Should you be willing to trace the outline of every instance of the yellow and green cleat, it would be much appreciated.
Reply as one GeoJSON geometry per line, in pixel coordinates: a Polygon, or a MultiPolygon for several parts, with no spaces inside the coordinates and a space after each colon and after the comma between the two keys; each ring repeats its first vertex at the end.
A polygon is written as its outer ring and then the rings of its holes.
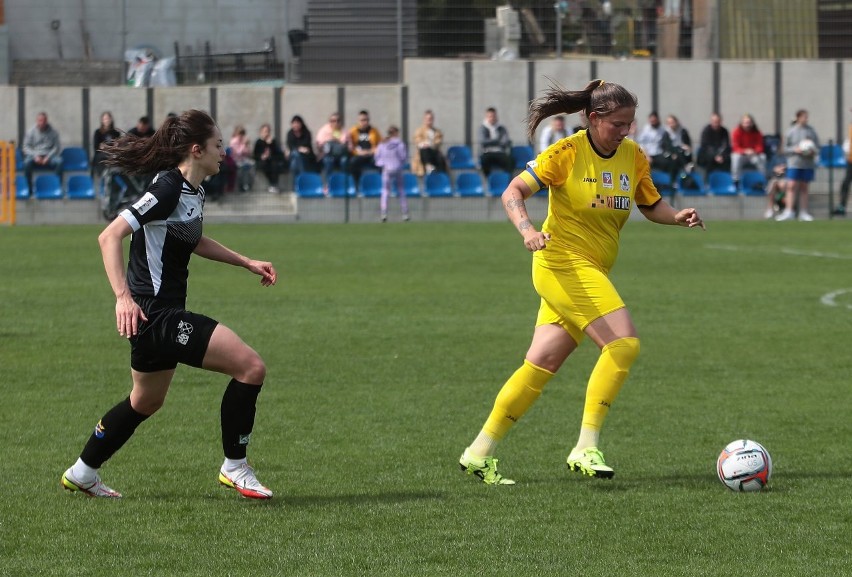
{"type": "Polygon", "coordinates": [[[614,470],[610,467],[606,465],[604,457],[601,451],[595,447],[589,447],[581,450],[576,448],[572,450],[567,459],[567,465],[571,471],[578,472],[593,477],[608,479],[614,477],[614,470]]]}
{"type": "Polygon", "coordinates": [[[460,468],[469,475],[473,475],[479,478],[483,483],[491,485],[514,485],[516,481],[503,477],[497,470],[497,466],[498,460],[493,457],[475,457],[470,454],[467,448],[459,460],[460,468]]]}

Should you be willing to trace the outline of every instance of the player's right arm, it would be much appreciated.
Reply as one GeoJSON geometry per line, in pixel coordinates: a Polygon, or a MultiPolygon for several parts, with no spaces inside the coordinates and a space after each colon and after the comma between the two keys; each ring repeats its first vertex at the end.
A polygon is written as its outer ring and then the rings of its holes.
{"type": "Polygon", "coordinates": [[[523,237],[525,247],[532,252],[546,248],[546,243],[550,238],[549,234],[536,230],[530,218],[525,205],[525,199],[532,195],[533,191],[524,179],[519,175],[512,180],[502,195],[502,201],[507,214],[510,220],[523,237]]]}
{"type": "Polygon", "coordinates": [[[137,334],[140,320],[147,320],[145,314],[131,296],[127,283],[123,257],[123,239],[132,233],[132,229],[129,223],[122,217],[118,217],[102,231],[98,238],[105,270],[111,287],[116,297],[116,314],[117,330],[121,336],[129,338],[137,334]]]}

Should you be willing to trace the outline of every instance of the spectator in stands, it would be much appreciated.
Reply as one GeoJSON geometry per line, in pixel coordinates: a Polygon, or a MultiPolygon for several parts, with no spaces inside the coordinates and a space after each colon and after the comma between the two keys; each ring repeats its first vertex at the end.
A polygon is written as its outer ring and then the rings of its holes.
{"type": "Polygon", "coordinates": [[[103,145],[116,139],[121,136],[120,132],[115,128],[112,114],[108,111],[104,111],[101,115],[100,120],[100,126],[94,131],[93,140],[92,175],[98,177],[102,175],[106,167],[102,162],[106,157],[103,149],[103,145]]]}
{"type": "Polygon", "coordinates": [[[666,129],[662,124],[656,111],[652,111],[648,116],[648,121],[638,134],[636,140],[649,161],[652,169],[660,170],[667,173],[672,177],[672,182],[676,177],[678,168],[671,158],[672,150],[671,140],[666,129]]]}
{"type": "Polygon", "coordinates": [[[276,138],[274,138],[271,131],[271,127],[268,123],[264,123],[260,128],[258,138],[255,142],[253,153],[254,158],[257,168],[263,172],[269,182],[268,191],[272,193],[276,193],[280,192],[279,185],[280,174],[285,171],[286,164],[286,158],[276,138]]]}
{"type": "Polygon", "coordinates": [[[511,155],[511,141],[506,128],[498,122],[497,110],[493,107],[488,107],[486,111],[484,120],[479,129],[480,147],[481,145],[480,165],[483,172],[486,176],[495,168],[512,174],[514,167],[514,161],[511,155]]]}
{"type": "Polygon", "coordinates": [[[847,137],[843,143],[843,147],[846,157],[846,168],[845,175],[840,187],[840,201],[838,205],[834,207],[833,214],[839,216],[845,216],[850,187],[852,184],[852,122],[849,123],[847,137]]]}
{"type": "Polygon", "coordinates": [[[731,157],[732,175],[735,181],[739,181],[743,168],[752,167],[763,173],[766,169],[766,157],[764,147],[764,137],[750,114],[744,114],[731,136],[731,146],[732,150],[731,157]]]}
{"type": "Polygon", "coordinates": [[[254,182],[254,167],[253,148],[244,126],[238,124],[235,127],[229,142],[230,154],[235,166],[236,174],[236,188],[238,192],[247,192],[252,190],[254,182]]]}
{"type": "Polygon", "coordinates": [[[295,114],[291,120],[290,127],[286,137],[286,144],[289,155],[289,167],[294,183],[299,174],[303,172],[318,172],[317,160],[314,152],[312,135],[301,116],[295,114]]]}
{"type": "Polygon", "coordinates": [[[382,222],[387,222],[387,205],[393,183],[395,182],[402,215],[404,221],[409,221],[408,205],[404,187],[403,170],[408,160],[408,155],[406,146],[399,136],[400,132],[398,127],[392,125],[388,130],[386,139],[377,146],[375,154],[375,164],[382,170],[382,188],[380,204],[382,222]]]}
{"type": "Polygon", "coordinates": [[[666,131],[671,142],[672,158],[679,170],[683,170],[688,173],[691,172],[693,159],[691,138],[689,132],[681,124],[675,115],[668,115],[666,121],[666,131]]]}
{"type": "Polygon", "coordinates": [[[142,138],[148,138],[154,135],[155,131],[151,124],[150,118],[147,116],[141,116],[138,120],[135,126],[128,131],[129,134],[142,138]]]}
{"type": "Polygon", "coordinates": [[[422,176],[435,170],[442,172],[447,172],[446,160],[441,150],[443,139],[443,132],[434,126],[434,113],[430,110],[425,110],[422,124],[415,130],[413,138],[414,143],[417,148],[417,154],[412,155],[411,162],[412,172],[418,176],[422,176]]]}
{"type": "Polygon", "coordinates": [[[557,115],[552,118],[550,124],[543,129],[539,138],[539,153],[545,150],[551,145],[568,136],[565,124],[565,115],[557,115]]]}
{"type": "Polygon", "coordinates": [[[361,110],[358,115],[358,123],[350,129],[349,138],[349,149],[351,156],[349,164],[349,171],[352,175],[357,188],[363,170],[377,170],[374,160],[375,151],[382,138],[380,132],[370,124],[370,118],[367,110],[361,110]]]}
{"type": "Polygon", "coordinates": [[[61,179],[62,173],[62,165],[60,135],[48,122],[48,116],[46,112],[39,112],[36,116],[36,123],[25,135],[22,148],[24,157],[24,164],[25,174],[31,190],[33,189],[32,174],[33,170],[53,170],[61,179]]]}
{"type": "Polygon", "coordinates": [[[766,190],[767,200],[767,207],[764,214],[764,219],[771,219],[775,216],[776,208],[785,208],[784,204],[787,184],[786,173],[786,157],[780,154],[772,159],[772,171],[767,182],[766,190]]]}
{"type": "Polygon", "coordinates": [[[703,128],[700,138],[699,149],[697,155],[697,164],[706,170],[707,175],[713,171],[724,171],[729,172],[731,167],[730,158],[731,150],[729,132],[722,124],[722,117],[717,113],[713,113],[710,118],[710,123],[703,128]]]}
{"type": "Polygon", "coordinates": [[[342,120],[339,113],[333,113],[329,118],[328,122],[319,129],[316,138],[317,151],[326,177],[336,169],[345,172],[348,164],[348,135],[342,127],[342,120]]]}
{"type": "Polygon", "coordinates": [[[777,221],[791,220],[795,218],[793,207],[798,205],[798,221],[812,221],[813,217],[808,211],[808,204],[809,184],[814,178],[819,148],[819,140],[816,132],[808,123],[808,110],[801,109],[796,112],[795,119],[785,138],[785,151],[787,155],[787,185],[783,212],[776,217],[777,221]]]}

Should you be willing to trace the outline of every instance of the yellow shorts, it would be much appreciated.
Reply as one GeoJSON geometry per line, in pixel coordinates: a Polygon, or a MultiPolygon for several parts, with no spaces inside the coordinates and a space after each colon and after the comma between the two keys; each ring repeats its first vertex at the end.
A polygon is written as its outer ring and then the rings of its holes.
{"type": "Polygon", "coordinates": [[[542,300],[535,325],[556,324],[561,325],[578,344],[583,340],[585,328],[593,321],[625,306],[624,302],[605,273],[596,266],[584,259],[575,256],[568,259],[557,268],[534,258],[532,270],[533,285],[542,300]]]}

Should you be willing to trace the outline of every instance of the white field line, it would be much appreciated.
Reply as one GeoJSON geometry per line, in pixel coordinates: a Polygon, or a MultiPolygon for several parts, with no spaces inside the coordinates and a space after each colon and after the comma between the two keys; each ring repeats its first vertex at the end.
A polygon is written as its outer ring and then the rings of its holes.
{"type": "Polygon", "coordinates": [[[736,252],[778,252],[793,256],[801,256],[845,260],[852,260],[852,255],[817,251],[812,251],[781,247],[781,248],[758,247],[717,244],[706,244],[706,248],[713,250],[722,250],[736,252]]]}
{"type": "MultiPolygon", "coordinates": [[[[852,255],[846,255],[835,253],[829,253],[818,251],[806,251],[797,249],[783,248],[778,249],[765,247],[753,247],[732,245],[708,244],[706,248],[714,250],[723,250],[737,252],[780,252],[788,255],[847,260],[852,260],[852,255]]],[[[820,302],[825,306],[840,307],[846,308],[852,310],[852,303],[837,303],[837,297],[848,293],[852,293],[852,289],[840,289],[827,293],[820,298],[820,302]]]]}

